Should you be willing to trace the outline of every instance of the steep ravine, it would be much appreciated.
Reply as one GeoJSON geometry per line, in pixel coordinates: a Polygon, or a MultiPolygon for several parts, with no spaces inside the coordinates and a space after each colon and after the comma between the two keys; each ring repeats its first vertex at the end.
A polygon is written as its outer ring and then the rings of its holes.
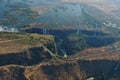
{"type": "Polygon", "coordinates": [[[22,65],[33,65],[46,60],[50,59],[51,57],[49,53],[44,51],[42,48],[38,47],[34,47],[20,52],[12,53],[0,55],[0,59],[1,63],[0,61],[0,66],[5,65],[13,64],[22,65]]]}
{"type": "Polygon", "coordinates": [[[114,70],[115,64],[116,66],[117,61],[101,60],[85,61],[87,60],[79,60],[81,61],[73,62],[67,62],[63,64],[57,65],[42,66],[42,69],[45,74],[49,77],[49,80],[86,80],[87,78],[94,77],[95,79],[96,80],[108,80],[113,77],[116,77],[120,79],[119,75],[120,74],[115,71],[114,70]]]}
{"type": "Polygon", "coordinates": [[[116,65],[118,61],[106,60],[95,60],[91,61],[87,60],[80,60],[78,61],[70,61],[55,63],[42,63],[35,66],[19,66],[15,65],[3,66],[0,67],[0,80],[87,80],[87,79],[92,77],[93,78],[95,79],[93,80],[120,80],[119,74],[120,68],[120,66],[118,70],[114,70],[114,68],[116,65]]]}

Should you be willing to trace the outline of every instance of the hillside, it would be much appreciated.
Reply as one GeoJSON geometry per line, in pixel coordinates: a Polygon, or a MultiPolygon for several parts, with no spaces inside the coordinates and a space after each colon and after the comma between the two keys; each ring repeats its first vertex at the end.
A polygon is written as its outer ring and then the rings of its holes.
{"type": "Polygon", "coordinates": [[[120,21],[120,1],[118,0],[0,0],[0,80],[120,80],[120,21]]]}
{"type": "MultiPolygon", "coordinates": [[[[13,65],[1,66],[0,69],[1,74],[0,75],[0,80],[7,80],[5,79],[14,80],[32,80],[63,80],[86,80],[90,78],[94,78],[96,80],[118,80],[120,79],[119,74],[119,69],[120,71],[119,64],[119,60],[117,59],[112,60],[110,59],[105,58],[100,60],[99,59],[95,59],[91,60],[92,59],[86,60],[87,59],[77,60],[72,60],[58,61],[55,63],[49,62],[41,63],[37,65],[33,66],[23,66],[13,65]]],[[[115,56],[114,54],[113,58],[115,56]]],[[[118,52],[117,54],[119,54],[118,52]]],[[[110,58],[110,55],[109,56],[110,58]]]]}
{"type": "Polygon", "coordinates": [[[32,64],[30,65],[38,63],[44,60],[46,60],[52,58],[52,57],[49,52],[45,51],[44,48],[48,49],[54,53],[55,53],[54,39],[53,36],[49,35],[32,34],[26,33],[2,33],[1,31],[0,36],[0,60],[3,62],[0,62],[0,65],[12,64],[16,64],[27,65],[32,64]]]}
{"type": "MultiPolygon", "coordinates": [[[[0,80],[46,80],[86,80],[91,78],[97,80],[118,80],[120,79],[119,74],[120,66],[119,62],[120,56],[119,50],[111,49],[110,46],[105,46],[97,48],[92,48],[86,49],[78,53],[71,56],[69,56],[66,58],[59,56],[54,57],[50,55],[50,53],[38,45],[42,44],[52,51],[54,49],[53,40],[53,36],[48,35],[44,35],[25,33],[1,33],[0,36],[0,43],[1,45],[0,52],[1,50],[0,59],[3,62],[0,62],[0,80]],[[4,49],[4,53],[3,51],[4,49]],[[9,54],[8,52],[9,50],[9,54]],[[112,74],[111,72],[112,70],[112,74]]],[[[68,39],[71,40],[76,41],[80,38],[83,42],[82,37],[83,39],[82,35],[74,35],[76,36],[70,35],[68,39]]],[[[117,43],[119,47],[119,42],[117,42],[112,45],[116,45],[117,43]]]]}

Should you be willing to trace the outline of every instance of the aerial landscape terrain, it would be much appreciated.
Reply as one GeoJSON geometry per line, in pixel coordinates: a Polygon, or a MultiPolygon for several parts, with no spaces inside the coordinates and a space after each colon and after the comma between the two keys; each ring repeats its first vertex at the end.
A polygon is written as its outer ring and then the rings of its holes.
{"type": "Polygon", "coordinates": [[[0,0],[0,80],[120,80],[120,4],[120,0],[0,0]]]}

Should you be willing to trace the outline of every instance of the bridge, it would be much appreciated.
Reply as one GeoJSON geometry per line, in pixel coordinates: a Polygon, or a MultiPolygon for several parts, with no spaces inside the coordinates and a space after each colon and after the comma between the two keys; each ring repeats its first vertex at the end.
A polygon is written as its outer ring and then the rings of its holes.
{"type": "Polygon", "coordinates": [[[54,57],[58,56],[55,54],[42,44],[40,44],[40,48],[41,47],[46,51],[53,57],[54,57]]]}

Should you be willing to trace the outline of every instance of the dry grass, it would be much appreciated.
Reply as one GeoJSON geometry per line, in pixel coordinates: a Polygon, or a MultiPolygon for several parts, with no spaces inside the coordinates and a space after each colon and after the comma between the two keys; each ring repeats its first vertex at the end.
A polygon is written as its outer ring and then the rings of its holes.
{"type": "Polygon", "coordinates": [[[93,48],[87,49],[83,51],[78,53],[79,54],[74,55],[74,57],[79,57],[83,56],[84,57],[80,59],[85,60],[119,60],[120,58],[120,50],[113,51],[109,51],[108,47],[106,46],[98,48],[93,48]]]}
{"type": "Polygon", "coordinates": [[[53,39],[53,36],[49,35],[45,35],[33,34],[28,34],[14,33],[0,33],[0,54],[10,53],[14,53],[22,51],[31,47],[35,47],[40,45],[41,43],[44,44],[50,43],[53,39]]]}

